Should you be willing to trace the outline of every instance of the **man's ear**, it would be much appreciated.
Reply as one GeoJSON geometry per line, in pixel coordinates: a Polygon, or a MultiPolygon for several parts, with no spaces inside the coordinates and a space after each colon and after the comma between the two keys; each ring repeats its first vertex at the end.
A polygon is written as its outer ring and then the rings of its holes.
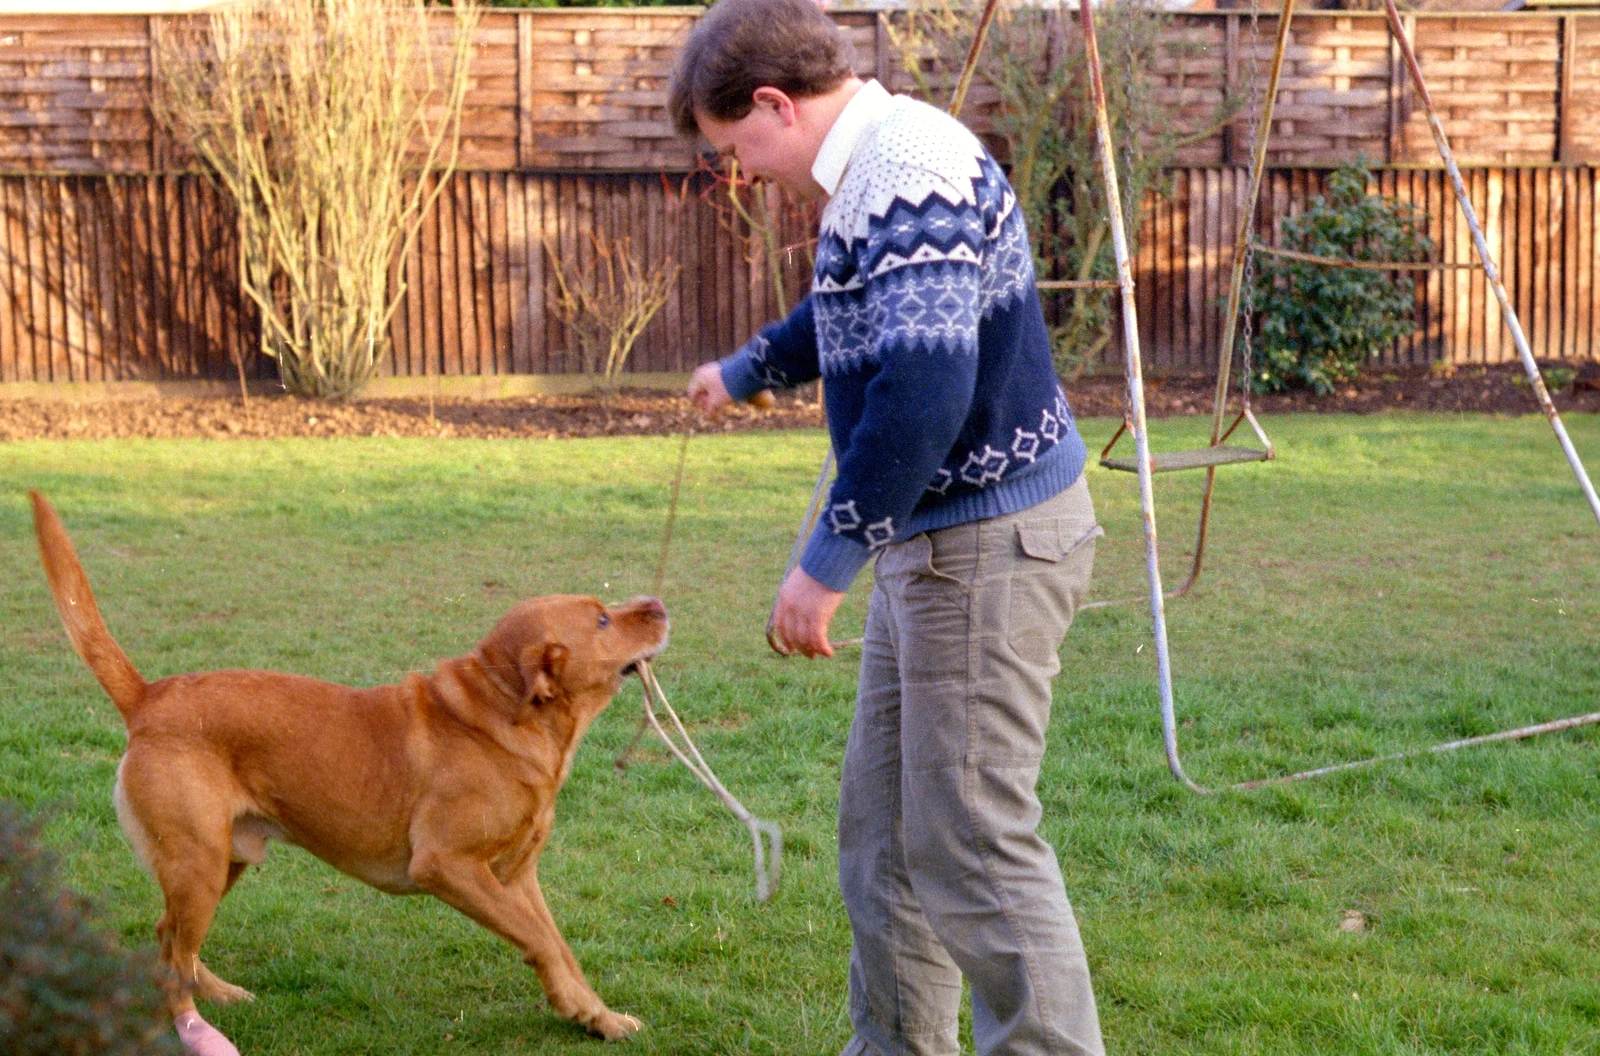
{"type": "Polygon", "coordinates": [[[755,89],[752,95],[752,101],[755,106],[768,108],[772,110],[785,128],[793,126],[797,119],[795,104],[791,96],[780,89],[768,84],[755,89]]]}
{"type": "Polygon", "coordinates": [[[559,678],[569,656],[568,648],[558,643],[543,645],[530,645],[523,648],[519,664],[525,688],[522,706],[526,707],[548,702],[555,697],[559,684],[559,678]]]}

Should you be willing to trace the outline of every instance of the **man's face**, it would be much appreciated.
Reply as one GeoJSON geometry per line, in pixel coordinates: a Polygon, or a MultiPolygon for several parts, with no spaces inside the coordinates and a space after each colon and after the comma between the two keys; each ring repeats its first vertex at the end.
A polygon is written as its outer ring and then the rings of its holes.
{"type": "Polygon", "coordinates": [[[741,118],[728,122],[703,113],[696,114],[697,124],[703,136],[722,157],[736,161],[746,178],[774,182],[801,199],[813,197],[820,191],[810,173],[817,151],[797,121],[792,101],[774,89],[762,88],[756,93],[753,110],[741,118]]]}

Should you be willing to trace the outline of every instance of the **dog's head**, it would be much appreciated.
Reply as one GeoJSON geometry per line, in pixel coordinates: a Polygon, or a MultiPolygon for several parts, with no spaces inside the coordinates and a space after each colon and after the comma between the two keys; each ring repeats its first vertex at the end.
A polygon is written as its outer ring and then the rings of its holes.
{"type": "Polygon", "coordinates": [[[490,677],[516,700],[516,714],[560,700],[596,711],[607,703],[639,661],[652,659],[667,646],[669,623],[664,605],[655,597],[640,597],[618,607],[607,607],[594,597],[558,594],[524,601],[507,614],[481,643],[474,654],[490,677]]]}

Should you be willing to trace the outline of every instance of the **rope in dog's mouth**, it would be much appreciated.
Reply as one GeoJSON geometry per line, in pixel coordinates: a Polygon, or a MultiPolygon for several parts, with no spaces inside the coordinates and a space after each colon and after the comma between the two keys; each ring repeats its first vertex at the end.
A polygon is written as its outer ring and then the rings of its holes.
{"type": "Polygon", "coordinates": [[[746,826],[752,837],[757,899],[765,903],[776,890],[780,876],[782,841],[781,827],[752,814],[725,788],[705,761],[657,681],[648,660],[641,659],[634,665],[644,689],[644,710],[647,721],[675,757],[686,766],[697,779],[717,796],[734,816],[746,826]],[[684,747],[680,747],[660,721],[655,710],[657,699],[684,747]],[[770,846],[770,856],[762,838],[764,833],[770,846]]]}

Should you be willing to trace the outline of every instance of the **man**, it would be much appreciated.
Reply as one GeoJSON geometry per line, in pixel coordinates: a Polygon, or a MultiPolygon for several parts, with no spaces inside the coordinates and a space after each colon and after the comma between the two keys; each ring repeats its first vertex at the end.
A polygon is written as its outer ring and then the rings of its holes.
{"type": "Polygon", "coordinates": [[[1053,850],[1035,834],[1041,811],[1035,792],[1061,641],[1088,586],[1098,528],[1082,474],[1086,453],[1053,368],[1023,220],[1003,171],[972,135],[947,114],[854,77],[847,42],[812,0],[720,0],[701,20],[679,54],[668,105],[680,133],[702,136],[749,175],[808,198],[825,198],[812,292],[787,319],[769,326],[729,358],[697,368],[688,391],[701,409],[824,377],[827,420],[840,467],[822,517],[778,595],[774,629],[786,647],[810,657],[832,655],[827,629],[848,587],[868,559],[876,559],[855,715],[843,765],[839,827],[840,883],[855,938],[850,967],[851,1055],[955,1053],[962,975],[971,983],[974,1038],[982,1054],[1097,1054],[1103,1051],[1086,961],[1053,850]]]}

